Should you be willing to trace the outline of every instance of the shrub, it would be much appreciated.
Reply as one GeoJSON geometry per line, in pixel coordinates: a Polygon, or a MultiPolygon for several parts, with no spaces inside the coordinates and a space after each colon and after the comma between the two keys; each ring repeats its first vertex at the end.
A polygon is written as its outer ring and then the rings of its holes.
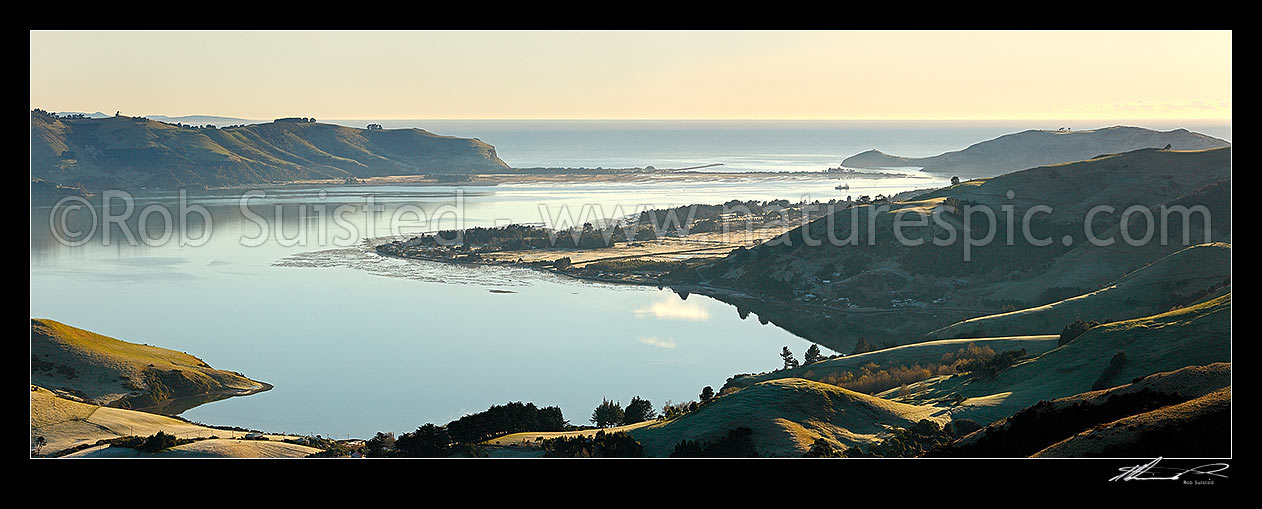
{"type": "Polygon", "coordinates": [[[559,437],[542,441],[542,447],[545,452],[545,457],[556,458],[605,457],[643,457],[643,446],[626,432],[606,433],[602,430],[597,432],[594,437],[583,436],[559,437]]]}
{"type": "Polygon", "coordinates": [[[1064,327],[1059,337],[1058,346],[1064,346],[1092,328],[1100,325],[1101,322],[1078,320],[1064,327]]]}
{"type": "Polygon", "coordinates": [[[1109,365],[1105,367],[1097,381],[1092,385],[1092,390],[1100,390],[1110,387],[1109,383],[1121,370],[1127,361],[1125,351],[1116,353],[1110,360],[1109,365]]]}
{"type": "Polygon", "coordinates": [[[1018,360],[1023,358],[1027,355],[1024,349],[1016,350],[1006,351],[985,359],[973,359],[958,363],[956,369],[962,372],[970,372],[974,377],[981,378],[985,378],[992,377],[1011,366],[1018,360]]]}
{"type": "Polygon", "coordinates": [[[815,440],[808,451],[803,454],[803,457],[812,458],[839,458],[844,456],[843,451],[837,448],[830,442],[821,437],[815,440]]]}
{"type": "Polygon", "coordinates": [[[703,457],[701,444],[697,441],[693,441],[685,439],[677,444],[669,457],[674,458],[694,458],[703,457]]]}

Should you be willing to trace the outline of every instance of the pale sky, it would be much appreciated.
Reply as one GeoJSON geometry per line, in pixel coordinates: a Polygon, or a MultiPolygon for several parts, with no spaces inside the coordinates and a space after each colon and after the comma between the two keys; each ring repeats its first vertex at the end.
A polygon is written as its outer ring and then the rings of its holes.
{"type": "Polygon", "coordinates": [[[693,31],[229,32],[37,32],[31,32],[31,106],[51,111],[121,112],[132,115],[216,115],[256,119],[297,116],[333,119],[1186,119],[1231,119],[1232,33],[1228,31],[1014,32],[693,31]]]}

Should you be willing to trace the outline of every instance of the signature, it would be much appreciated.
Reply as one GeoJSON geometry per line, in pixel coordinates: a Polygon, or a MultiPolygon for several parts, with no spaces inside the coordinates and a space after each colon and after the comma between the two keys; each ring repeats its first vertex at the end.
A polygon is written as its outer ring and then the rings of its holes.
{"type": "Polygon", "coordinates": [[[1213,463],[1187,469],[1156,466],[1163,460],[1161,456],[1145,464],[1123,467],[1119,469],[1122,473],[1114,477],[1109,481],[1156,480],[1179,480],[1186,475],[1198,475],[1225,478],[1228,477],[1220,473],[1230,466],[1225,463],[1213,463]]]}

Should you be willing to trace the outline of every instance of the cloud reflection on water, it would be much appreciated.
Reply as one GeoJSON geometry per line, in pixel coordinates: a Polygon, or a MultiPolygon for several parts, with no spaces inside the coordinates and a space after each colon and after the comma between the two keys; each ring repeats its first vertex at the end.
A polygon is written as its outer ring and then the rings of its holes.
{"type": "Polygon", "coordinates": [[[645,307],[639,308],[633,311],[637,318],[652,317],[663,320],[706,321],[710,318],[709,312],[697,303],[691,303],[669,296],[665,297],[645,307]]]}

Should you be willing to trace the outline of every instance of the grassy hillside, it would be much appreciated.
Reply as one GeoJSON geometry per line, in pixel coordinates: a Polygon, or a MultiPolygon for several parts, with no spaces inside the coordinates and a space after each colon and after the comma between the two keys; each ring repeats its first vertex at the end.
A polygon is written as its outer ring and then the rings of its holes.
{"type": "MultiPolygon", "coordinates": [[[[176,457],[186,455],[224,457],[301,457],[320,451],[313,448],[280,442],[253,440],[227,440],[246,437],[247,432],[213,429],[164,416],[143,412],[98,406],[62,398],[47,389],[32,385],[30,404],[31,410],[30,422],[32,439],[40,436],[47,442],[38,452],[43,456],[57,456],[62,450],[86,448],[67,456],[99,457],[140,456],[135,449],[102,446],[90,447],[99,441],[128,436],[146,437],[161,432],[185,439],[219,437],[224,440],[199,441],[176,447],[180,451],[162,451],[156,455],[176,457]]],[[[279,436],[265,436],[270,440],[281,440],[293,437],[279,436]]]]}
{"type": "MultiPolygon", "coordinates": [[[[1230,242],[1230,204],[1231,148],[1197,151],[1143,150],[1058,165],[1032,168],[987,179],[972,180],[898,202],[855,204],[750,249],[735,250],[731,255],[678,277],[675,283],[713,287],[734,290],[708,293],[837,351],[848,351],[861,336],[872,342],[911,342],[932,331],[969,318],[1046,304],[1093,291],[1133,271],[1188,246],[1207,243],[1201,214],[1190,216],[1187,239],[1182,237],[1183,217],[1177,213],[1168,216],[1165,246],[1159,238],[1133,247],[1119,235],[1122,211],[1134,204],[1159,213],[1162,206],[1204,206],[1212,218],[1208,242],[1230,242]],[[1114,238],[1113,245],[1098,247],[1088,242],[1084,229],[1087,212],[1098,206],[1114,207],[1114,212],[1093,216],[1091,228],[1098,238],[1114,238]],[[974,213],[970,238],[993,240],[969,245],[963,241],[965,208],[990,210],[996,216],[993,231],[981,212],[974,213]],[[1027,212],[1041,205],[1051,212],[1037,212],[1022,222],[1027,212]],[[1028,226],[1030,238],[1021,232],[1028,226]]],[[[1142,214],[1133,214],[1127,226],[1133,237],[1142,237],[1142,214]]]]}
{"type": "MultiPolygon", "coordinates": [[[[953,415],[988,423],[1008,416],[1039,401],[1066,397],[1099,389],[1124,385],[1139,377],[1186,367],[1231,361],[1231,297],[1230,293],[1202,303],[1152,316],[1104,324],[1090,330],[1069,343],[1001,372],[993,378],[977,379],[963,375],[929,380],[910,387],[911,395],[899,400],[915,404],[927,404],[946,401],[957,393],[968,399],[952,409],[953,415]]],[[[892,392],[882,396],[897,397],[892,392]]]]}
{"type": "Polygon", "coordinates": [[[1204,457],[1227,458],[1232,456],[1231,423],[1231,388],[1227,387],[1186,402],[1123,418],[1080,433],[1040,451],[1031,456],[1040,458],[1061,457],[1129,457],[1144,458],[1167,457],[1204,457]]]}
{"type": "Polygon", "coordinates": [[[1135,127],[1117,126],[1101,129],[1074,131],[1028,130],[977,143],[959,151],[949,152],[935,156],[918,158],[889,155],[873,149],[843,160],[843,166],[856,168],[921,167],[927,172],[949,173],[965,176],[991,176],[1037,166],[1049,165],[1088,159],[1104,154],[1112,154],[1150,148],[1160,149],[1169,144],[1173,150],[1199,150],[1231,146],[1226,141],[1181,129],[1164,132],[1135,127]]]}
{"type": "Polygon", "coordinates": [[[96,404],[124,408],[146,409],[171,413],[208,401],[265,390],[271,386],[247,378],[239,373],[214,369],[201,360],[186,353],[145,345],[130,343],[45,319],[31,319],[32,383],[96,404]]]}
{"type": "Polygon", "coordinates": [[[909,427],[924,418],[946,424],[950,420],[933,408],[903,404],[804,379],[788,378],[762,382],[733,393],[719,397],[695,411],[673,420],[637,428],[630,431],[633,437],[643,443],[646,456],[667,457],[679,442],[686,439],[707,443],[720,439],[736,427],[748,427],[753,430],[753,439],[757,452],[763,456],[799,457],[806,452],[817,438],[823,438],[838,447],[845,448],[878,440],[888,432],[887,425],[909,427]]]}
{"type": "MultiPolygon", "coordinates": [[[[1034,455],[1045,449],[1085,431],[1092,430],[1109,423],[1188,402],[1231,386],[1231,366],[1228,362],[1202,366],[1190,366],[1173,371],[1154,374],[1122,386],[1043,401],[989,425],[932,454],[944,457],[1024,457],[1034,455]]],[[[1199,450],[1194,456],[1206,455],[1207,450],[1199,450]]]]}
{"type": "Polygon", "coordinates": [[[60,118],[39,112],[31,112],[31,176],[64,185],[82,185],[91,189],[112,188],[214,186],[257,184],[303,179],[361,177],[408,174],[498,172],[508,169],[491,146],[478,140],[435,135],[420,129],[368,130],[328,124],[286,121],[219,128],[181,126],[138,117],[60,118]]]}
{"type": "Polygon", "coordinates": [[[1130,273],[1098,290],[1048,304],[1010,312],[970,319],[930,332],[926,337],[934,339],[980,337],[988,335],[1029,334],[1058,334],[1066,325],[1077,320],[1094,321],[1102,323],[1150,315],[1168,310],[1173,306],[1188,304],[1187,300],[1202,296],[1210,289],[1229,285],[1231,278],[1231,244],[1214,243],[1189,247],[1164,257],[1130,273]]]}
{"type": "MultiPolygon", "coordinates": [[[[1170,234],[1165,245],[1157,240],[1137,245],[1126,244],[1121,234],[1121,225],[1104,222],[1094,229],[1100,238],[1111,238],[1117,241],[1111,245],[1100,246],[1087,242],[1079,242],[1070,250],[1050,261],[1046,266],[1023,277],[996,281],[961,291],[963,298],[976,298],[983,296],[1001,301],[1014,301],[1034,305],[1046,304],[1059,299],[1043,297],[1049,289],[1063,290],[1066,297],[1101,288],[1122,276],[1188,246],[1209,242],[1231,243],[1231,182],[1228,177],[1201,187],[1188,187],[1193,190],[1184,196],[1158,204],[1155,215],[1159,214],[1161,206],[1203,207],[1210,212],[1210,228],[1207,236],[1202,214],[1193,215],[1187,223],[1188,231],[1188,242],[1184,244],[1182,230],[1185,223],[1179,213],[1168,215],[1167,230],[1170,234]]],[[[1142,237],[1144,217],[1137,213],[1130,220],[1128,230],[1142,237]]],[[[1124,206],[1117,205],[1119,215],[1124,206]]]]}

